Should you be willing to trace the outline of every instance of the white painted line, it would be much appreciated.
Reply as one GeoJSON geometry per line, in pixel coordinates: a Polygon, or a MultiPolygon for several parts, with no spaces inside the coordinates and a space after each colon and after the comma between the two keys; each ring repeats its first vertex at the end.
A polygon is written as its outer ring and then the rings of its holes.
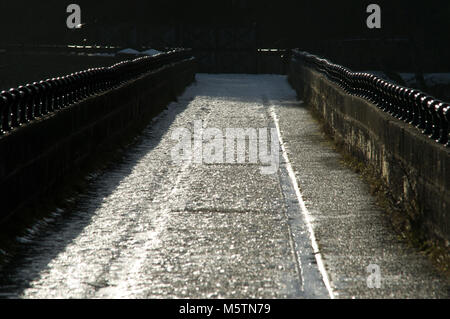
{"type": "Polygon", "coordinates": [[[325,269],[321,254],[320,253],[317,242],[315,238],[314,231],[311,222],[311,218],[310,214],[307,209],[300,191],[295,174],[293,170],[287,154],[283,140],[281,134],[278,118],[272,105],[269,109],[275,124],[281,147],[283,156],[286,162],[286,167],[297,197],[299,205],[309,232],[311,243],[318,267],[323,279],[325,285],[331,299],[334,299],[334,295],[329,279],[328,275],[325,269]]]}

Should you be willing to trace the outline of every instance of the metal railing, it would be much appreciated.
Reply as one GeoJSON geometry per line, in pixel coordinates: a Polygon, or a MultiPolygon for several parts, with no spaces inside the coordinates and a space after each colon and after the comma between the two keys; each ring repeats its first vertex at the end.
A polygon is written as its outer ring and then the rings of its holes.
{"type": "Polygon", "coordinates": [[[374,104],[380,109],[388,113],[399,120],[406,122],[420,130],[421,132],[437,142],[450,147],[449,133],[450,111],[450,104],[439,100],[416,89],[400,86],[368,73],[354,72],[340,65],[334,64],[325,59],[316,56],[311,54],[294,49],[291,56],[300,62],[324,75],[331,81],[335,83],[343,89],[346,93],[364,98],[374,104]]]}
{"type": "Polygon", "coordinates": [[[158,69],[164,65],[178,61],[190,55],[190,49],[176,49],[171,51],[153,56],[146,56],[120,62],[108,67],[93,68],[68,75],[28,84],[0,92],[0,136],[9,132],[36,119],[58,111],[92,96],[118,87],[149,72],[158,69]]]}

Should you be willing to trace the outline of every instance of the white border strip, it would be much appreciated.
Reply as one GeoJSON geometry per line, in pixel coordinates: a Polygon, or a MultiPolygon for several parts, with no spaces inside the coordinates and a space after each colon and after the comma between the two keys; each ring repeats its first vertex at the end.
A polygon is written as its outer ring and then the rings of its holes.
{"type": "Polygon", "coordinates": [[[299,189],[296,177],[288,157],[281,134],[278,118],[274,110],[273,106],[270,106],[270,113],[274,121],[277,131],[282,151],[283,156],[286,162],[286,167],[293,186],[307,227],[309,231],[311,243],[318,267],[323,279],[323,281],[328,291],[330,298],[334,300],[334,295],[329,279],[328,275],[325,269],[321,254],[320,253],[317,242],[315,238],[314,231],[311,222],[311,217],[306,207],[299,189]]]}

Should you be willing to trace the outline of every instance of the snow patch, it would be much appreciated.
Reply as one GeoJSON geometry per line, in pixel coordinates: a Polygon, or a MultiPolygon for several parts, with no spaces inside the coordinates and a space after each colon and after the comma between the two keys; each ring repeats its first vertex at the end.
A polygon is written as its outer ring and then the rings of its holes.
{"type": "Polygon", "coordinates": [[[163,52],[153,49],[149,49],[145,51],[140,52],[142,53],[140,54],[151,56],[156,55],[161,53],[163,52]]]}
{"type": "Polygon", "coordinates": [[[121,50],[116,53],[118,54],[122,54],[139,55],[140,53],[140,52],[134,49],[130,48],[126,48],[126,49],[121,50]]]}

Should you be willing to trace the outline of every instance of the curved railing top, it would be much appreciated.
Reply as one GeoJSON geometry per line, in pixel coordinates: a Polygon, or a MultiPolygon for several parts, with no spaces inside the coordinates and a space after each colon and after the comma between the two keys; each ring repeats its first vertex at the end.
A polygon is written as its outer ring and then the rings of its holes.
{"type": "Polygon", "coordinates": [[[293,58],[324,75],[330,80],[345,90],[346,93],[358,96],[364,98],[399,120],[406,122],[420,130],[424,134],[438,143],[444,144],[450,148],[449,130],[450,114],[450,104],[418,90],[412,88],[404,87],[380,78],[372,74],[361,72],[353,72],[347,68],[324,59],[309,53],[295,49],[291,51],[293,58]]]}
{"type": "Polygon", "coordinates": [[[125,60],[108,67],[93,68],[68,75],[44,80],[24,85],[0,92],[0,137],[23,125],[27,124],[35,119],[57,111],[91,96],[120,86],[131,80],[135,79],[164,65],[189,57],[191,53],[191,49],[174,49],[174,50],[152,56],[144,56],[129,60],[125,60]]]}

